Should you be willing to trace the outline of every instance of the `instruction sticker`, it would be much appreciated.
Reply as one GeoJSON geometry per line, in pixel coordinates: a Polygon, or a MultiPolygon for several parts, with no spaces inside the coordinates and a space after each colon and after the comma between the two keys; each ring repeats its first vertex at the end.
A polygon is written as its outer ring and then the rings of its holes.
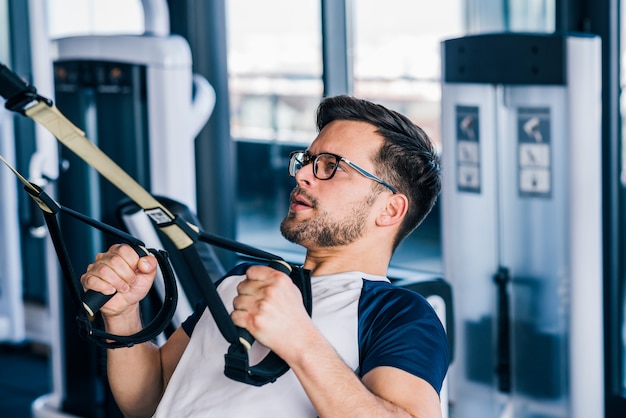
{"type": "Polygon", "coordinates": [[[457,180],[457,189],[462,192],[481,193],[480,159],[479,122],[479,108],[476,106],[456,106],[456,138],[457,180]]]}
{"type": "Polygon", "coordinates": [[[550,108],[530,108],[526,107],[518,109],[517,126],[518,138],[518,154],[519,192],[520,196],[549,198],[551,194],[551,140],[550,135],[551,129],[550,108]]]}

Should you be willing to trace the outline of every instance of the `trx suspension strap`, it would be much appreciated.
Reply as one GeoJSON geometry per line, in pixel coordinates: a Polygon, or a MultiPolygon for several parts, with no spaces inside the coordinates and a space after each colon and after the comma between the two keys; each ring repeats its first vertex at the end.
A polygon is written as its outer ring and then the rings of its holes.
{"type": "MultiPolygon", "coordinates": [[[[86,138],[83,132],[75,126],[53,105],[52,101],[37,94],[35,87],[29,86],[5,66],[0,63],[0,95],[6,99],[6,108],[29,117],[49,130],[59,141],[96,170],[143,209],[153,222],[172,242],[187,264],[223,337],[231,344],[225,356],[225,374],[232,379],[258,386],[274,381],[288,370],[286,363],[271,351],[258,365],[249,366],[248,351],[254,340],[247,331],[235,326],[193,245],[201,241],[233,251],[270,260],[270,266],[289,275],[302,292],[305,306],[310,315],[311,309],[310,277],[300,267],[296,267],[273,255],[249,246],[204,232],[198,227],[187,222],[173,214],[98,148],[86,138]]],[[[111,297],[92,291],[88,291],[82,295],[74,295],[91,315],[97,312],[111,297]]],[[[51,200],[41,207],[44,213],[52,213],[60,206],[51,200]]],[[[69,258],[63,246],[55,245],[60,262],[69,258]]],[[[32,198],[42,200],[42,190],[31,184],[36,193],[26,190],[32,198]]],[[[132,345],[135,341],[120,342],[116,346],[132,345]]]]}
{"type": "Polygon", "coordinates": [[[51,240],[55,248],[67,287],[74,305],[78,307],[77,319],[81,335],[99,346],[106,348],[112,348],[127,347],[154,339],[164,330],[171,320],[176,308],[177,300],[177,291],[174,273],[168,260],[167,252],[154,249],[147,249],[142,242],[125,232],[58,204],[38,186],[28,181],[0,155],[0,160],[12,171],[24,185],[24,189],[41,210],[50,234],[51,240]],[[77,278],[64,243],[57,217],[58,213],[64,213],[101,231],[115,236],[122,242],[130,245],[140,257],[151,253],[156,257],[163,276],[165,294],[163,303],[159,311],[152,321],[140,331],[130,336],[120,336],[111,334],[98,329],[93,326],[93,312],[84,302],[84,293],[77,278]]]}

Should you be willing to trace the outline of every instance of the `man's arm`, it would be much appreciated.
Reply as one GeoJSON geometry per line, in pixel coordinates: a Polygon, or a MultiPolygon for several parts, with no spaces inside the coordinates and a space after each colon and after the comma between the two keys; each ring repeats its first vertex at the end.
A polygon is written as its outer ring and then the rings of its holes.
{"type": "Polygon", "coordinates": [[[409,412],[412,417],[441,417],[441,405],[439,396],[433,387],[426,381],[399,369],[391,367],[379,367],[374,369],[365,375],[362,380],[366,387],[376,395],[396,405],[409,412]]]}
{"type": "MultiPolygon", "coordinates": [[[[132,347],[107,350],[107,373],[112,392],[119,407],[127,417],[137,417],[150,416],[154,413],[169,380],[190,338],[180,327],[160,349],[149,341],[132,347]]],[[[151,256],[139,257],[131,247],[124,245],[113,246],[105,253],[99,254],[94,262],[81,277],[81,282],[86,290],[91,289],[107,294],[117,293],[102,307],[101,311],[106,331],[116,335],[131,335],[141,330],[143,326],[140,317],[139,303],[147,294],[155,277],[157,264],[155,258],[151,256]]]]}
{"type": "Polygon", "coordinates": [[[424,380],[399,369],[391,367],[377,367],[368,372],[361,380],[345,363],[315,325],[302,306],[300,293],[287,276],[266,267],[254,266],[247,270],[247,279],[238,285],[238,295],[233,302],[235,310],[231,315],[235,323],[249,330],[258,341],[269,348],[286,361],[293,370],[321,418],[336,417],[403,417],[438,418],[442,415],[437,391],[424,380]]]}
{"type": "MultiPolygon", "coordinates": [[[[180,326],[168,339],[166,343],[160,348],[150,342],[135,345],[129,348],[107,349],[107,373],[111,390],[118,406],[127,418],[136,417],[148,417],[153,415],[169,381],[190,339],[180,326]]],[[[107,331],[120,335],[130,335],[141,329],[137,327],[136,331],[113,331],[114,327],[107,326],[107,331]]]]}
{"type": "Polygon", "coordinates": [[[316,409],[320,418],[337,417],[402,417],[441,418],[441,411],[439,396],[433,387],[424,380],[399,369],[391,367],[378,367],[367,373],[362,380],[343,362],[330,344],[314,330],[310,330],[309,337],[301,341],[301,349],[290,350],[291,354],[285,354],[289,363],[316,409]]]}

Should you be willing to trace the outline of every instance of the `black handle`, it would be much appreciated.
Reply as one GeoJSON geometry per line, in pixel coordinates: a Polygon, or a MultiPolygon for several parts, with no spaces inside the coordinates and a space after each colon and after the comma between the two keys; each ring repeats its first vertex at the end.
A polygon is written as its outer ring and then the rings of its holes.
{"type": "Polygon", "coordinates": [[[0,63],[0,96],[6,99],[5,108],[17,112],[24,114],[25,106],[34,101],[44,101],[48,106],[52,106],[52,101],[49,99],[38,95],[35,87],[27,84],[16,74],[7,67],[0,63]]]}
{"type": "Polygon", "coordinates": [[[28,89],[28,85],[18,76],[6,66],[0,63],[0,96],[1,96],[8,100],[18,95],[28,89]]]}
{"type": "Polygon", "coordinates": [[[498,271],[494,276],[494,281],[497,287],[498,310],[497,315],[497,362],[496,369],[498,385],[498,389],[504,393],[510,393],[511,389],[511,362],[510,329],[509,296],[507,286],[510,280],[509,270],[505,267],[500,267],[498,271]]]}
{"type": "MultiPolygon", "coordinates": [[[[82,301],[83,307],[89,315],[91,317],[103,307],[116,293],[110,295],[106,295],[102,293],[92,290],[87,290],[82,297],[82,301]]],[[[129,244],[135,251],[139,257],[142,257],[150,254],[152,252],[142,246],[140,246],[133,244],[129,244]]]]}
{"type": "MultiPolygon", "coordinates": [[[[250,333],[250,332],[243,328],[237,327],[239,334],[239,340],[244,347],[248,350],[250,349],[255,339],[250,333]]],[[[282,260],[271,260],[268,265],[276,270],[288,275],[290,275],[292,271],[291,266],[286,262],[282,260]]]]}
{"type": "Polygon", "coordinates": [[[115,294],[108,295],[92,290],[87,290],[84,294],[82,303],[83,307],[90,317],[94,317],[95,313],[99,311],[101,307],[109,301],[115,294]]]}

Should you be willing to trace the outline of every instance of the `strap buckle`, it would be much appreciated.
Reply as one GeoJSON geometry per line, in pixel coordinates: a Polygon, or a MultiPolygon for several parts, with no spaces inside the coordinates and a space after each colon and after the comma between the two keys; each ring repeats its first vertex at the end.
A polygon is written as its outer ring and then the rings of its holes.
{"type": "MultiPolygon", "coordinates": [[[[225,365],[224,374],[231,379],[244,383],[256,386],[261,386],[266,384],[275,382],[278,378],[287,372],[290,368],[285,361],[272,351],[268,353],[264,359],[259,363],[253,366],[249,366],[248,345],[238,342],[231,342],[228,351],[225,355],[225,365]]],[[[286,265],[274,259],[270,264],[272,267],[289,274],[293,282],[301,291],[305,308],[310,316],[312,313],[312,305],[311,284],[309,271],[298,267],[288,266],[291,270],[287,273],[284,269],[286,265]]],[[[240,335],[244,334],[248,334],[246,330],[239,329],[240,335]]]]}
{"type": "Polygon", "coordinates": [[[37,94],[36,88],[27,84],[7,67],[0,63],[0,95],[6,99],[5,107],[10,110],[23,114],[31,102],[45,102],[48,106],[52,106],[53,101],[37,94]]]}
{"type": "Polygon", "coordinates": [[[260,363],[254,366],[249,365],[247,348],[246,350],[242,344],[232,344],[225,356],[225,365],[224,374],[231,379],[254,386],[262,386],[266,384],[275,382],[277,379],[288,371],[290,367],[277,355],[271,351],[260,363]]]}

